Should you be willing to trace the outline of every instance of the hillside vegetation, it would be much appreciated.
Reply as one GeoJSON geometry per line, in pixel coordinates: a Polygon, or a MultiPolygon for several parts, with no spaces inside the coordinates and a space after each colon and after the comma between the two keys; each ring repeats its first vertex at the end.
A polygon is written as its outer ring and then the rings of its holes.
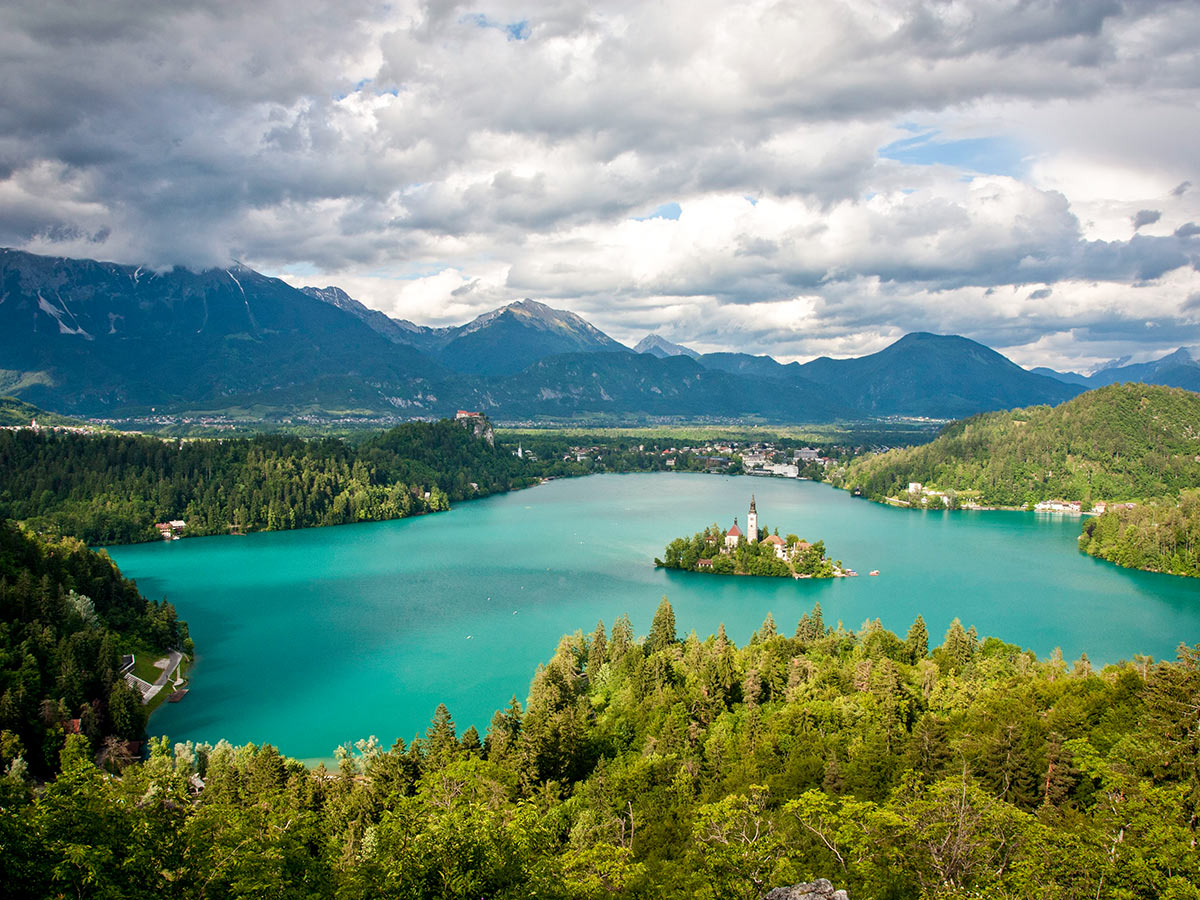
{"type": "Polygon", "coordinates": [[[1089,554],[1125,566],[1176,575],[1200,577],[1200,491],[1184,491],[1178,503],[1163,501],[1143,505],[1110,509],[1098,517],[1086,520],[1079,541],[1080,548],[1089,554]]]}
{"type": "Polygon", "coordinates": [[[340,751],[337,770],[312,772],[270,747],[152,743],[151,758],[110,780],[94,768],[85,740],[73,735],[63,750],[63,775],[37,793],[16,776],[0,777],[0,870],[7,896],[413,898],[683,898],[759,900],[770,887],[829,876],[856,898],[964,900],[971,898],[1197,900],[1200,858],[1195,852],[1200,784],[1200,649],[1181,648],[1178,663],[1126,662],[1096,673],[1087,661],[1039,660],[1031,653],[952,623],[941,646],[930,649],[925,623],[918,618],[904,640],[869,621],[856,633],[824,625],[818,607],[785,635],[770,617],[744,648],[724,635],[678,638],[673,611],[664,600],[644,641],[635,641],[627,619],[568,637],[534,678],[527,702],[497,712],[483,740],[473,727],[459,735],[450,712],[441,706],[424,737],[386,749],[370,738],[340,751]]]}
{"type": "Polygon", "coordinates": [[[537,482],[510,452],[496,448],[459,422],[445,420],[433,423],[408,423],[355,444],[333,438],[312,441],[276,435],[223,440],[167,441],[154,437],[115,434],[91,436],[25,431],[0,432],[0,516],[25,521],[39,529],[73,535],[91,544],[138,542],[156,538],[155,523],[179,518],[187,522],[186,535],[221,534],[231,530],[272,530],[390,519],[448,508],[449,503],[537,482]]]}
{"type": "Polygon", "coordinates": [[[33,420],[37,420],[42,427],[60,426],[77,427],[83,426],[94,427],[85,422],[46,411],[16,398],[4,396],[0,398],[0,427],[14,427],[29,426],[33,420]]]}
{"type": "Polygon", "coordinates": [[[1177,495],[1185,488],[1200,487],[1200,396],[1182,389],[1136,384],[1118,384],[1091,391],[1055,407],[1042,406],[983,414],[949,425],[932,443],[856,460],[844,476],[843,485],[876,500],[904,494],[912,481],[944,491],[975,491],[981,504],[1011,506],[1049,499],[1122,501],[1177,495]]]}
{"type": "Polygon", "coordinates": [[[0,521],[0,772],[21,760],[20,766],[40,775],[56,769],[69,721],[78,719],[78,731],[90,738],[96,751],[103,747],[107,738],[134,739],[141,737],[145,720],[141,699],[118,675],[121,654],[135,647],[161,651],[182,646],[190,650],[186,627],[170,604],[147,601],[110,560],[74,539],[47,540],[0,521]]]}

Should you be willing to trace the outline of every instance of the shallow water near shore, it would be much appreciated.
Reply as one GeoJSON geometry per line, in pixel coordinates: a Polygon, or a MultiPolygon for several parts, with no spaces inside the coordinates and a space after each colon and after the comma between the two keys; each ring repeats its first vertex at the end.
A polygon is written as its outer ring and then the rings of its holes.
{"type": "Polygon", "coordinates": [[[1060,646],[1068,662],[1085,651],[1095,665],[1143,654],[1173,659],[1178,643],[1200,643],[1200,581],[1126,570],[1084,556],[1076,548],[1079,518],[1023,512],[917,512],[876,505],[820,484],[790,480],[674,473],[596,476],[556,481],[531,489],[460,504],[450,512],[390,522],[109,548],[110,555],[150,598],[167,597],[188,622],[199,653],[186,700],[155,713],[149,731],[175,739],[268,743],[299,759],[329,758],[338,745],[375,734],[385,745],[424,732],[439,702],[447,703],[460,731],[473,724],[483,733],[493,712],[515,695],[523,701],[536,666],[551,656],[561,635],[628,613],[638,634],[645,634],[662,595],[671,598],[681,636],[694,629],[703,639],[724,622],[730,637],[741,645],[771,612],[784,634],[819,600],[827,623],[855,628],[871,617],[902,636],[918,613],[926,618],[933,643],[939,643],[952,618],[1045,656],[1060,646]],[[713,576],[654,569],[667,541],[717,522],[727,529],[736,515],[743,527],[751,494],[756,493],[760,524],[826,543],[830,555],[863,574],[856,578],[817,581],[713,576]]]}

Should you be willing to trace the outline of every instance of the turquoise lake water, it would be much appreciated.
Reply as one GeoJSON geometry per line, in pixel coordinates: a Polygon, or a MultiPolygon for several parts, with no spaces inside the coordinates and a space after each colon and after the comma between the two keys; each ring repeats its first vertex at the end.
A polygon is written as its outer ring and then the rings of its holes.
{"type": "Polygon", "coordinates": [[[743,644],[770,611],[785,634],[819,599],[828,624],[842,620],[850,629],[875,616],[902,636],[917,614],[923,615],[937,644],[953,618],[1045,656],[1060,646],[1068,662],[1086,651],[1095,664],[1143,654],[1172,659],[1179,642],[1200,643],[1200,581],[1125,570],[1087,557],[1077,551],[1078,518],[1019,512],[916,512],[879,506],[810,481],[680,474],[595,475],[458,505],[450,512],[390,522],[110,548],[111,556],[150,598],[168,597],[189,625],[199,653],[187,699],[154,714],[150,732],[184,740],[272,743],[292,757],[327,759],[338,745],[374,734],[386,744],[424,732],[439,702],[447,703],[460,731],[473,723],[483,732],[493,712],[515,695],[523,701],[537,664],[550,658],[561,635],[628,613],[638,634],[645,634],[662,595],[672,600],[681,636],[693,629],[703,638],[724,622],[731,639],[743,644]],[[669,539],[738,517],[743,527],[751,492],[756,493],[760,523],[811,540],[824,539],[830,555],[862,573],[858,578],[818,581],[723,577],[657,570],[652,565],[669,539]]]}

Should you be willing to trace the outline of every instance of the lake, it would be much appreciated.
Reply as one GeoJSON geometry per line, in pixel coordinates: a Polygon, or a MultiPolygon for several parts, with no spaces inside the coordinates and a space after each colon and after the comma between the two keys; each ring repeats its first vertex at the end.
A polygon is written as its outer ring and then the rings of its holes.
{"type": "Polygon", "coordinates": [[[483,735],[492,713],[515,695],[523,701],[537,664],[550,658],[561,635],[628,613],[638,634],[644,634],[663,595],[671,598],[681,637],[693,629],[703,638],[724,622],[730,637],[741,645],[771,612],[784,634],[819,600],[827,625],[842,620],[849,629],[876,617],[902,637],[918,613],[925,616],[933,644],[939,644],[952,619],[1046,655],[1059,646],[1069,662],[1085,651],[1096,665],[1143,653],[1173,659],[1178,644],[1200,642],[1200,581],[1126,570],[1077,552],[1078,518],[1023,512],[918,512],[875,505],[824,485],[792,480],[675,473],[596,476],[551,482],[532,489],[460,504],[450,512],[389,522],[109,548],[110,555],[149,598],[167,597],[189,623],[198,654],[187,699],[156,711],[149,730],[175,739],[271,743],[298,759],[328,759],[338,745],[374,734],[385,744],[424,732],[439,702],[448,704],[460,732],[473,723],[483,735]],[[736,515],[744,528],[751,494],[756,494],[760,524],[826,543],[830,555],[862,573],[860,577],[823,581],[709,576],[653,568],[669,539],[693,533],[714,522],[728,529],[736,515]]]}

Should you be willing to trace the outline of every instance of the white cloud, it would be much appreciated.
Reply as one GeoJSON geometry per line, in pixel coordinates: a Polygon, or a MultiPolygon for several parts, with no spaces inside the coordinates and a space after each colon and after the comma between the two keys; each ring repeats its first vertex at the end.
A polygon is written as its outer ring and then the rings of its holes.
{"type": "Polygon", "coordinates": [[[1192,4],[995,0],[806,2],[494,2],[480,8],[451,2],[198,2],[182,7],[143,0],[63,1],[0,9],[0,75],[7,88],[0,124],[0,243],[48,252],[157,264],[210,264],[235,258],[298,283],[333,283],[388,314],[445,325],[528,295],[574,309],[629,343],[651,328],[701,349],[746,349],[790,358],[869,351],[914,328],[952,331],[995,342],[1026,362],[1073,365],[1200,340],[1200,328],[1185,305],[1196,294],[1200,245],[1184,226],[1200,220],[1200,189],[1174,191],[1184,181],[1200,185],[1194,149],[1200,138],[1200,75],[1194,66],[1200,11],[1192,4]],[[680,218],[635,220],[676,202],[680,218]],[[880,150],[917,136],[907,153],[880,150]]]}

